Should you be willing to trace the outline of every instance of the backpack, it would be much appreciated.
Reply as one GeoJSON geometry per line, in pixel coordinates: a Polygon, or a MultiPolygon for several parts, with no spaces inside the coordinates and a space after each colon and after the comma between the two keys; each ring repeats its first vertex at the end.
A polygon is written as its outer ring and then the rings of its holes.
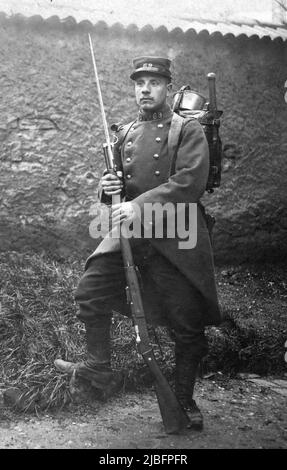
{"type": "Polygon", "coordinates": [[[207,75],[209,86],[209,102],[207,102],[204,96],[191,89],[189,85],[184,86],[174,94],[173,108],[174,114],[172,120],[168,138],[168,147],[170,154],[176,158],[176,153],[180,140],[181,131],[186,118],[197,119],[202,126],[206,136],[209,148],[209,174],[206,187],[206,191],[210,193],[214,192],[214,189],[220,187],[221,177],[222,143],[219,135],[220,119],[222,111],[217,111],[215,85],[215,74],[211,73],[207,75]]]}

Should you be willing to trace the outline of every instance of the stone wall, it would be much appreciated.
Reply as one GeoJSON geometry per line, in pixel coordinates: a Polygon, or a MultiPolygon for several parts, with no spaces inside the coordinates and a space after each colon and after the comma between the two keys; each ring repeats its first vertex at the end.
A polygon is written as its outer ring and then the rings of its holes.
{"type": "MultiPolygon", "coordinates": [[[[88,214],[95,200],[97,184],[103,169],[101,145],[104,138],[86,30],[92,28],[86,21],[77,26],[71,18],[61,25],[56,19],[43,21],[39,17],[25,21],[21,18],[10,20],[2,17],[0,33],[0,84],[1,94],[0,139],[1,143],[0,166],[0,250],[43,250],[59,257],[68,256],[70,252],[82,258],[99,242],[90,238],[88,228],[93,217],[88,214]]],[[[282,41],[241,37],[201,34],[176,30],[169,34],[163,27],[155,31],[149,26],[139,32],[134,25],[124,30],[119,24],[109,29],[100,22],[92,31],[108,122],[129,121],[136,112],[132,83],[129,79],[131,61],[134,56],[145,54],[166,54],[174,60],[175,89],[188,83],[203,94],[207,94],[206,74],[211,71],[217,74],[218,106],[224,110],[221,133],[226,147],[221,187],[213,194],[204,196],[205,203],[217,220],[214,231],[214,248],[217,262],[272,259],[280,258],[287,250],[285,231],[287,226],[285,184],[287,165],[287,148],[286,137],[287,105],[284,100],[284,84],[287,78],[286,57],[286,46],[282,41]]]]}

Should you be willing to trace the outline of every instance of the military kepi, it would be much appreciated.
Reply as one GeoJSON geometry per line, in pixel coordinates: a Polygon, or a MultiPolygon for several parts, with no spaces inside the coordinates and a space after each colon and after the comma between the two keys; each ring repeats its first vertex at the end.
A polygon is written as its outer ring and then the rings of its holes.
{"type": "Polygon", "coordinates": [[[134,70],[130,77],[133,81],[142,73],[150,73],[160,75],[166,77],[171,81],[171,74],[170,69],[171,61],[167,58],[142,56],[144,57],[138,57],[133,60],[134,70]]]}

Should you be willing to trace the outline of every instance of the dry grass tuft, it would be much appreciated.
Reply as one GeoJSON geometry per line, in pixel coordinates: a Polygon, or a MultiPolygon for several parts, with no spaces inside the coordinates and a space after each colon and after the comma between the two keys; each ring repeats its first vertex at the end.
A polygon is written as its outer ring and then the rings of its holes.
{"type": "MultiPolygon", "coordinates": [[[[1,344],[0,357],[1,370],[0,379],[0,390],[5,391],[6,402],[15,405],[17,409],[25,412],[60,408],[71,401],[67,377],[57,372],[52,364],[57,357],[74,361],[80,361],[85,355],[84,327],[76,318],[77,307],[73,298],[74,291],[83,270],[83,262],[75,261],[58,262],[40,254],[8,252],[0,254],[1,299],[0,306],[0,340],[1,344]]],[[[221,304],[229,320],[218,328],[209,328],[208,333],[210,345],[210,353],[204,362],[205,370],[221,369],[226,372],[253,371],[258,373],[281,372],[287,366],[284,362],[284,342],[287,338],[286,315],[281,307],[286,303],[286,290],[284,284],[284,270],[281,266],[260,268],[252,267],[228,268],[217,272],[221,304]]],[[[127,376],[126,388],[140,388],[151,384],[151,378],[142,358],[137,354],[133,329],[130,320],[116,314],[113,323],[113,362],[115,368],[125,368],[127,376]]],[[[152,330],[151,337],[156,356],[163,371],[172,380],[174,365],[173,344],[165,330],[161,328],[156,330],[160,340],[160,348],[152,330]]]]}

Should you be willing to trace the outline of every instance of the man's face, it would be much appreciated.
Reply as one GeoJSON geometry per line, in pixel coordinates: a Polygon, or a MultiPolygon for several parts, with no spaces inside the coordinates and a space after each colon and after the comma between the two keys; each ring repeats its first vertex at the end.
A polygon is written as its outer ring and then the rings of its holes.
{"type": "Polygon", "coordinates": [[[150,74],[140,74],[139,77],[135,79],[135,93],[136,101],[141,110],[146,111],[155,111],[161,108],[166,102],[166,100],[170,93],[171,89],[171,85],[166,78],[161,76],[150,74]]]}

